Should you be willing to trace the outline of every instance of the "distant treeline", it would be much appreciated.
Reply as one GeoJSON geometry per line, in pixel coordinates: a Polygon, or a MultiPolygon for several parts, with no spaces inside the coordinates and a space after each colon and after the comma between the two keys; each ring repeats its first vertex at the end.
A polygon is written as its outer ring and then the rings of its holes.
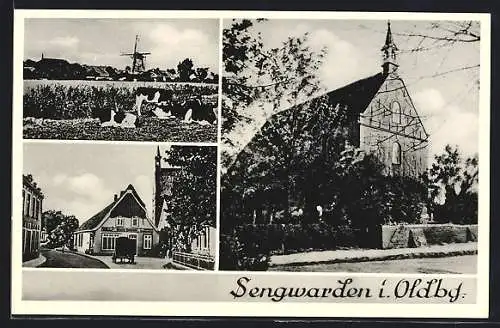
{"type": "Polygon", "coordinates": [[[67,80],[93,80],[126,81],[146,81],[169,82],[188,82],[211,83],[218,83],[219,77],[216,73],[209,71],[209,68],[203,67],[194,67],[193,61],[189,57],[178,63],[177,68],[171,68],[164,70],[157,68],[151,69],[140,73],[132,72],[128,66],[123,70],[110,66],[96,66],[74,63],[69,63],[67,60],[54,58],[42,58],[38,61],[27,59],[23,64],[23,79],[30,79],[67,80]]]}

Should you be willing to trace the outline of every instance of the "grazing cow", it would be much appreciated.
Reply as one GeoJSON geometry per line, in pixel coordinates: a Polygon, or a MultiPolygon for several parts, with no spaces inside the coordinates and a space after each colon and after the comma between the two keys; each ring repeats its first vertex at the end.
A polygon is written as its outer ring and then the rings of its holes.
{"type": "Polygon", "coordinates": [[[103,121],[101,118],[101,127],[114,127],[133,128],[137,127],[137,116],[133,114],[122,111],[118,111],[118,113],[111,109],[110,113],[110,117],[109,121],[103,121]]]}
{"type": "Polygon", "coordinates": [[[211,104],[203,104],[201,95],[197,97],[187,100],[179,104],[170,100],[158,101],[154,110],[153,113],[156,117],[163,119],[176,118],[180,119],[187,123],[195,122],[201,125],[205,125],[216,124],[217,118],[217,113],[216,108],[212,108],[211,104]]]}
{"type": "Polygon", "coordinates": [[[136,89],[136,98],[135,109],[137,112],[137,116],[141,116],[141,106],[144,101],[148,103],[154,103],[158,105],[167,103],[172,101],[173,97],[173,90],[168,90],[157,88],[150,88],[140,87],[136,89]]]}

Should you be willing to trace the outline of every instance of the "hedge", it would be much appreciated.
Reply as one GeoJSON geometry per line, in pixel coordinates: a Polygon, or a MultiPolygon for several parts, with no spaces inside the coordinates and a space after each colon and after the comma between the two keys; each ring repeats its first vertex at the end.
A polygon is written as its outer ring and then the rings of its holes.
{"type": "Polygon", "coordinates": [[[306,225],[290,224],[267,224],[255,225],[249,224],[236,227],[231,234],[221,235],[220,256],[220,267],[224,270],[266,270],[270,255],[275,254],[287,254],[299,252],[318,250],[332,250],[340,248],[359,248],[357,232],[348,226],[333,226],[319,223],[306,225]]]}

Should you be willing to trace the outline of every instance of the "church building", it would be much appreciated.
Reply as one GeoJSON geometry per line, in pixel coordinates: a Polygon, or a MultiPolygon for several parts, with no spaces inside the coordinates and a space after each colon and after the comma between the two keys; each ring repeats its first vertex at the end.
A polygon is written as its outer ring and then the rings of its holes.
{"type": "Polygon", "coordinates": [[[340,153],[348,145],[374,155],[383,165],[383,172],[387,175],[420,178],[427,168],[429,137],[399,71],[398,56],[398,49],[394,41],[390,23],[388,23],[385,41],[381,49],[381,72],[354,82],[279,112],[271,116],[240,153],[228,169],[222,181],[224,206],[233,207],[240,206],[242,212],[246,211],[245,206],[255,206],[272,199],[274,211],[278,208],[284,209],[290,205],[290,198],[298,203],[309,197],[315,197],[314,190],[298,191],[291,189],[296,181],[302,181],[303,186],[311,185],[313,181],[321,181],[321,170],[312,171],[307,167],[321,167],[333,153],[340,153]],[[338,143],[339,125],[343,130],[344,142],[338,143]],[[289,195],[287,200],[281,196],[286,188],[289,195]],[[273,201],[281,197],[281,203],[273,201]],[[251,204],[253,198],[255,205],[251,204]]]}

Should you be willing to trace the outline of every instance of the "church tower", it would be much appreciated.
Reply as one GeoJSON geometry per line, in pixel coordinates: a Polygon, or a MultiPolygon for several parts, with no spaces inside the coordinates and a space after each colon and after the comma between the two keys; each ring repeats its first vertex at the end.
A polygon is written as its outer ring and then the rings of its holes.
{"type": "Polygon", "coordinates": [[[153,219],[156,225],[158,224],[159,214],[159,204],[161,204],[161,196],[160,198],[161,192],[160,194],[161,187],[160,183],[161,175],[161,160],[162,158],[160,152],[159,146],[157,146],[157,151],[155,157],[155,162],[154,181],[153,204],[153,219]]]}
{"type": "Polygon", "coordinates": [[[391,30],[391,25],[389,21],[387,24],[387,30],[385,42],[384,46],[381,48],[382,54],[382,58],[383,62],[382,64],[383,70],[383,74],[386,75],[391,74],[395,74],[399,66],[397,63],[397,55],[398,49],[394,42],[391,30]]]}

